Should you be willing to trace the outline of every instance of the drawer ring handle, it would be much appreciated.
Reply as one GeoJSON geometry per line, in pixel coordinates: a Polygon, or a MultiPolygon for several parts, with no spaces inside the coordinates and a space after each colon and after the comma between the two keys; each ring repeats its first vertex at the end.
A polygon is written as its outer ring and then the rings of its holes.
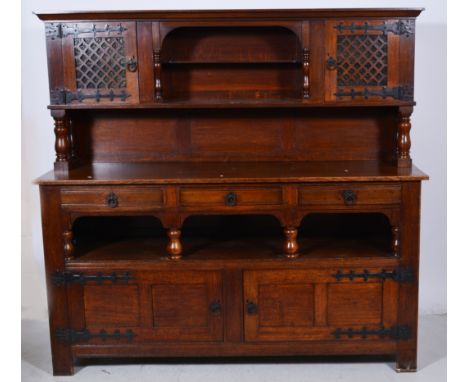
{"type": "Polygon", "coordinates": [[[209,306],[210,313],[217,314],[221,313],[222,308],[219,300],[215,300],[217,301],[213,301],[209,306]]]}
{"type": "Polygon", "coordinates": [[[134,56],[133,56],[127,61],[126,66],[127,64],[127,70],[130,72],[136,72],[137,68],[138,68],[138,64],[134,56]]]}
{"type": "Polygon", "coordinates": [[[258,308],[257,304],[252,301],[248,300],[246,302],[247,312],[249,315],[253,315],[257,314],[258,310],[258,308]]]}
{"type": "Polygon", "coordinates": [[[106,201],[107,201],[107,205],[111,208],[114,208],[118,206],[118,198],[116,194],[112,192],[108,194],[106,201]]]}
{"type": "Polygon", "coordinates": [[[335,70],[337,67],[338,63],[336,59],[330,56],[329,56],[327,60],[326,61],[326,65],[327,69],[331,71],[331,70],[335,70]]]}
{"type": "Polygon", "coordinates": [[[229,192],[225,197],[225,204],[228,206],[236,206],[237,204],[237,195],[233,192],[229,192]]]}
{"type": "Polygon", "coordinates": [[[345,190],[342,192],[342,196],[345,204],[349,206],[355,204],[357,199],[357,196],[355,192],[351,190],[345,190]]]}

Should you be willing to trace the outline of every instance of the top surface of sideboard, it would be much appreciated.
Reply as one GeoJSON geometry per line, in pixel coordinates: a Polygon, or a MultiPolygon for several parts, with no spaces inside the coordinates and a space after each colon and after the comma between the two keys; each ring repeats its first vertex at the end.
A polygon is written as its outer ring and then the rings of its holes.
{"type": "Polygon", "coordinates": [[[273,9],[203,10],[139,10],[133,11],[129,10],[111,11],[73,11],[67,12],[55,11],[34,13],[42,20],[47,21],[70,20],[89,20],[112,19],[124,20],[165,19],[204,18],[202,19],[231,18],[293,18],[297,19],[312,18],[367,17],[417,17],[425,8],[356,8],[350,9],[344,8],[328,9],[324,8],[322,9],[273,9]]]}

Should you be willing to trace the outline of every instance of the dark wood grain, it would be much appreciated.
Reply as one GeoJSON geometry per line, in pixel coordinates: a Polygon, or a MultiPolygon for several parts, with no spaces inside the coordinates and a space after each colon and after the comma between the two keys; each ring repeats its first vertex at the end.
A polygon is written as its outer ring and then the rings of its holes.
{"type": "Polygon", "coordinates": [[[285,19],[292,18],[329,17],[333,18],[340,17],[417,17],[425,8],[337,8],[332,9],[291,9],[257,10],[253,9],[243,10],[185,10],[163,11],[95,11],[91,12],[87,11],[67,12],[39,12],[35,14],[42,20],[83,20],[88,19],[92,20],[113,19],[220,19],[232,19],[245,18],[259,19],[278,18],[278,16],[285,19]]]}
{"type": "Polygon", "coordinates": [[[50,172],[35,180],[40,185],[62,185],[137,184],[158,184],[215,183],[219,184],[228,183],[297,182],[365,181],[400,181],[425,180],[429,177],[414,166],[409,169],[399,169],[394,165],[369,161],[343,161],[319,162],[263,162],[259,163],[239,162],[165,163],[146,163],[142,164],[122,163],[102,163],[89,166],[83,166],[64,175],[60,175],[50,172]]]}

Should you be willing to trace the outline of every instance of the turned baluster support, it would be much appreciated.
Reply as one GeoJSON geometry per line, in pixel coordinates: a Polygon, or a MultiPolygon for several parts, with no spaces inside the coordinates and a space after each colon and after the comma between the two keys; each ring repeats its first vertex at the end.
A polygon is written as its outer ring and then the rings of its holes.
{"type": "Polygon", "coordinates": [[[66,116],[66,112],[63,110],[52,110],[51,114],[54,120],[55,128],[54,127],[55,139],[55,145],[56,159],[54,165],[54,170],[57,172],[67,172],[70,168],[71,149],[69,129],[69,125],[66,116]]]}
{"type": "Polygon", "coordinates": [[[310,56],[309,49],[305,48],[303,50],[303,98],[309,98],[309,76],[310,56]]]}
{"type": "Polygon", "coordinates": [[[395,257],[399,256],[400,246],[400,229],[398,226],[394,226],[391,228],[392,236],[391,246],[392,248],[392,253],[395,257]]]}
{"type": "Polygon", "coordinates": [[[68,136],[70,148],[69,153],[69,160],[73,161],[74,160],[75,160],[77,156],[76,154],[76,150],[74,138],[74,132],[73,121],[71,117],[69,117],[68,120],[68,136]]]}
{"type": "Polygon", "coordinates": [[[410,119],[413,109],[412,107],[400,107],[398,111],[398,125],[397,148],[397,157],[398,167],[411,167],[412,161],[410,155],[411,141],[410,137],[411,121],[410,119]]]}
{"type": "Polygon", "coordinates": [[[153,51],[154,72],[155,80],[155,96],[156,100],[162,100],[162,94],[161,73],[161,53],[160,49],[153,51]]]}
{"type": "Polygon", "coordinates": [[[290,258],[296,258],[300,255],[298,253],[299,247],[297,241],[298,230],[294,227],[285,227],[284,229],[284,233],[286,241],[285,240],[284,246],[283,248],[285,257],[290,258]]]}
{"type": "Polygon", "coordinates": [[[168,229],[167,233],[169,240],[169,242],[167,246],[168,258],[172,260],[178,260],[182,258],[182,249],[183,251],[182,245],[180,240],[181,232],[180,230],[175,228],[170,228],[172,229],[168,229]]]}
{"type": "Polygon", "coordinates": [[[72,230],[66,230],[68,231],[64,231],[63,235],[64,245],[64,251],[65,261],[69,261],[69,260],[73,259],[74,249],[73,238],[73,234],[72,230]]]}

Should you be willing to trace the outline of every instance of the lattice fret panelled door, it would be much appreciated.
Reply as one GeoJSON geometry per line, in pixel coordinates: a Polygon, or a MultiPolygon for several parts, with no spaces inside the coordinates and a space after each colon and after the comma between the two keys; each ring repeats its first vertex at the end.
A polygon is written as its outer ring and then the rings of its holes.
{"type": "Polygon", "coordinates": [[[414,20],[367,20],[349,20],[343,21],[338,20],[334,21],[328,21],[326,30],[327,36],[325,69],[327,86],[326,101],[334,101],[371,100],[408,101],[413,99],[413,90],[410,84],[405,83],[404,75],[400,75],[400,51],[404,48],[405,40],[414,38],[414,20]]]}
{"type": "Polygon", "coordinates": [[[90,103],[95,104],[138,103],[139,99],[138,82],[138,70],[135,22],[123,22],[103,23],[97,22],[95,23],[72,23],[48,24],[48,38],[61,40],[64,69],[64,87],[51,93],[51,104],[90,103]]]}

